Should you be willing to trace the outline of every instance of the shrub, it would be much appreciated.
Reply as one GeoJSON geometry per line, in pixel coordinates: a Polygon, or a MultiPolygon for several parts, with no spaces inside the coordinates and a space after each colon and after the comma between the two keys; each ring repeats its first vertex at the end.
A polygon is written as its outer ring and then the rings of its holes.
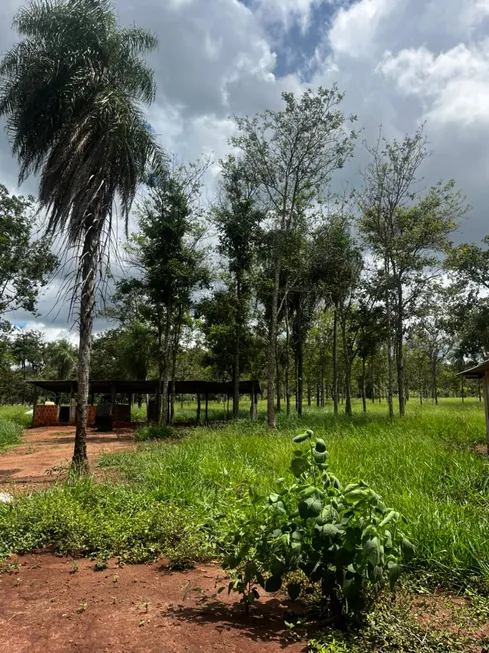
{"type": "Polygon", "coordinates": [[[66,483],[38,493],[20,496],[11,504],[0,504],[0,559],[15,553],[21,553],[50,546],[56,553],[95,557],[103,560],[115,556],[129,562],[143,562],[165,556],[175,568],[187,566],[192,561],[203,559],[207,554],[207,545],[202,534],[191,520],[187,511],[180,506],[157,501],[148,493],[135,490],[123,484],[97,484],[88,478],[70,480],[66,483]]]}
{"type": "MultiPolygon", "coordinates": [[[[279,478],[277,491],[271,494],[266,501],[250,492],[242,514],[234,516],[238,528],[230,528],[224,544],[226,551],[223,567],[234,571],[234,577],[228,589],[240,592],[246,604],[253,602],[258,595],[255,585],[259,584],[268,592],[276,592],[281,588],[284,578],[298,570],[302,571],[310,584],[319,586],[323,606],[335,620],[343,620],[346,616],[357,617],[364,611],[370,598],[389,581],[393,585],[402,572],[401,557],[412,553],[413,547],[399,528],[402,519],[396,511],[387,508],[378,494],[361,481],[343,487],[339,480],[329,471],[327,463],[328,454],[323,440],[312,441],[312,431],[308,431],[292,439],[296,444],[309,443],[306,447],[296,450],[291,463],[291,470],[296,480],[290,484],[279,478]]],[[[296,581],[287,585],[289,596],[295,600],[303,589],[296,581]]]]}
{"type": "Polygon", "coordinates": [[[164,426],[152,424],[147,426],[142,427],[136,431],[135,440],[139,442],[158,440],[175,439],[179,437],[178,431],[174,428],[170,426],[164,426]]]}
{"type": "Polygon", "coordinates": [[[5,447],[11,445],[19,443],[24,429],[21,425],[13,421],[0,419],[0,450],[5,447]]]}

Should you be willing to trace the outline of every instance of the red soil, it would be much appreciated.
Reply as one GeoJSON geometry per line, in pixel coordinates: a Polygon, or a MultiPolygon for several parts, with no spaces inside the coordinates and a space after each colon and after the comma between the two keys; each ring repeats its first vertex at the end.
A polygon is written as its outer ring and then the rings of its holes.
{"type": "Polygon", "coordinates": [[[20,566],[0,575],[0,651],[6,653],[155,653],[215,652],[277,653],[285,649],[288,653],[306,651],[305,642],[287,641],[284,637],[284,605],[277,599],[263,598],[251,617],[246,617],[241,606],[235,603],[236,595],[228,597],[226,591],[211,603],[202,602],[202,596],[211,596],[224,581],[222,570],[212,566],[203,566],[191,571],[173,573],[157,564],[117,567],[113,562],[103,571],[94,571],[94,563],[87,560],[74,561],[49,555],[27,555],[18,559],[20,566]]]}
{"type": "MultiPolygon", "coordinates": [[[[25,431],[21,445],[8,449],[0,455],[0,489],[8,492],[28,486],[40,486],[47,485],[67,471],[73,452],[75,430],[74,426],[56,426],[32,429],[25,431]]],[[[131,430],[118,430],[108,433],[100,433],[96,431],[89,431],[87,447],[90,465],[94,465],[102,453],[115,451],[133,446],[133,435],[131,430]]]]}

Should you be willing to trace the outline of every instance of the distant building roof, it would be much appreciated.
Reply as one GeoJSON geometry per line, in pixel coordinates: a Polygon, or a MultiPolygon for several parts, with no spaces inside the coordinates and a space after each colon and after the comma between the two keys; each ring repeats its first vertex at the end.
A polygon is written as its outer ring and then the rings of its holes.
{"type": "Polygon", "coordinates": [[[489,360],[487,360],[482,363],[474,367],[464,371],[458,374],[470,379],[474,379],[483,378],[486,372],[489,372],[489,360]]]}
{"type": "MultiPolygon", "coordinates": [[[[118,393],[130,394],[134,393],[149,394],[155,394],[157,390],[158,380],[139,381],[135,380],[103,380],[90,382],[89,393],[100,394],[110,394],[113,389],[118,393]]],[[[233,382],[197,381],[175,381],[175,394],[233,394],[233,382]]],[[[53,393],[66,393],[77,392],[78,384],[76,380],[31,380],[26,383],[53,393]]],[[[239,387],[240,394],[261,393],[259,382],[254,380],[240,381],[239,387]]],[[[171,389],[171,383],[168,384],[168,393],[171,389]]]]}

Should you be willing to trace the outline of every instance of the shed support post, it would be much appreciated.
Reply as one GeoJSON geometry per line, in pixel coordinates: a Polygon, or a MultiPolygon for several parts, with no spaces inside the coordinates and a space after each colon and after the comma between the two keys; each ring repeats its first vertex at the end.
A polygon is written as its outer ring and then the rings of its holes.
{"type": "Polygon", "coordinates": [[[70,410],[69,419],[70,423],[76,423],[76,405],[74,405],[74,388],[73,384],[71,384],[70,389],[70,410]]]}
{"type": "Polygon", "coordinates": [[[34,427],[36,426],[35,420],[36,418],[36,410],[38,398],[38,391],[36,387],[34,390],[33,410],[32,422],[31,426],[34,427]]]}
{"type": "Polygon", "coordinates": [[[206,391],[205,400],[205,423],[207,426],[208,422],[208,404],[209,396],[207,392],[206,391]]]}
{"type": "Polygon", "coordinates": [[[484,373],[483,382],[484,405],[485,415],[486,435],[487,447],[487,452],[489,456],[489,372],[487,371],[484,373]]]}
{"type": "Polygon", "coordinates": [[[112,384],[111,391],[112,398],[111,403],[111,412],[112,418],[113,420],[115,416],[116,398],[116,388],[114,384],[112,384]]]}
{"type": "Polygon", "coordinates": [[[198,426],[200,424],[201,414],[201,396],[199,391],[197,394],[197,415],[196,422],[198,426]]]}

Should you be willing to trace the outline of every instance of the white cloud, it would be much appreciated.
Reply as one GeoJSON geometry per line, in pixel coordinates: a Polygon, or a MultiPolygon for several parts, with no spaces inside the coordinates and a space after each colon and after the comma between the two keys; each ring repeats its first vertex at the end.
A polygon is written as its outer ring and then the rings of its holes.
{"type": "Polygon", "coordinates": [[[302,30],[306,31],[310,21],[311,13],[312,8],[330,0],[255,0],[254,6],[260,19],[264,21],[273,23],[280,22],[287,30],[295,20],[298,22],[302,30]]]}
{"type": "Polygon", "coordinates": [[[459,44],[447,51],[436,55],[426,47],[414,49],[405,49],[394,55],[390,52],[386,53],[377,68],[378,72],[393,80],[400,93],[406,96],[411,95],[419,97],[424,104],[423,116],[438,123],[455,124],[466,126],[481,122],[489,124],[489,38],[477,44],[459,44]]]}
{"type": "Polygon", "coordinates": [[[346,8],[340,8],[335,17],[329,33],[329,42],[334,53],[347,55],[353,58],[365,57],[370,55],[375,46],[376,33],[383,19],[396,9],[396,5],[400,3],[395,0],[361,0],[346,8]]]}

